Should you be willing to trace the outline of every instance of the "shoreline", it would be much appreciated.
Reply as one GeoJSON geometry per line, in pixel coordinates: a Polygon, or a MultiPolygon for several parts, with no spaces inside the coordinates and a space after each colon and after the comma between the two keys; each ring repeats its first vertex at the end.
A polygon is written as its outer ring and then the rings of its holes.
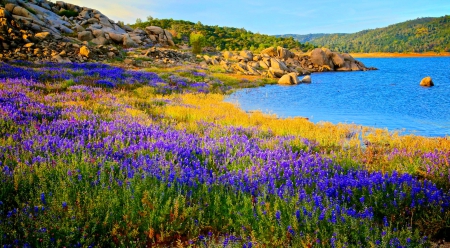
{"type": "Polygon", "coordinates": [[[399,58],[420,57],[446,57],[450,56],[450,52],[437,53],[433,52],[417,53],[392,53],[376,52],[374,53],[349,53],[352,57],[357,58],[399,58]]]}

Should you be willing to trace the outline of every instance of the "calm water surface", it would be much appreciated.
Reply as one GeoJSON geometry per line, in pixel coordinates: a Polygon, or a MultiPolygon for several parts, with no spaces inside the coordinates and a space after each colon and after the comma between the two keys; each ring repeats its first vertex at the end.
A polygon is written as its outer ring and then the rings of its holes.
{"type": "Polygon", "coordinates": [[[352,123],[360,125],[384,128],[427,136],[450,136],[450,57],[434,57],[432,58],[374,58],[358,59],[368,66],[378,67],[379,71],[355,72],[338,72],[316,73],[311,75],[312,83],[289,86],[274,85],[257,88],[240,90],[227,97],[226,101],[236,103],[243,109],[248,111],[258,110],[284,117],[302,116],[307,117],[313,122],[328,121],[334,123],[352,123]],[[435,87],[427,88],[419,86],[421,79],[430,75],[435,83],[435,87]]]}

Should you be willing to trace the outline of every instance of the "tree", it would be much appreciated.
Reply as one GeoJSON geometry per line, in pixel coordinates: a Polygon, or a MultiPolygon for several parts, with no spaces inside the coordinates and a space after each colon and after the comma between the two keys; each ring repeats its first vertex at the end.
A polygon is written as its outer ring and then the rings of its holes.
{"type": "Polygon", "coordinates": [[[204,47],[206,43],[206,39],[204,35],[200,33],[196,32],[192,32],[190,35],[190,44],[192,47],[192,51],[194,54],[198,54],[201,53],[202,48],[204,47]]]}
{"type": "Polygon", "coordinates": [[[142,22],[141,18],[137,18],[136,20],[136,24],[141,24],[142,22]]]}

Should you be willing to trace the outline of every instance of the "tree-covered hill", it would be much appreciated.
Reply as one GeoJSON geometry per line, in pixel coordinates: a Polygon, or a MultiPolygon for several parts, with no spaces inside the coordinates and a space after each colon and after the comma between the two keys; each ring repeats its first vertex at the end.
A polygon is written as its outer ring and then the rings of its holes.
{"type": "Polygon", "coordinates": [[[315,45],[327,47],[329,49],[341,52],[450,52],[450,15],[437,18],[420,18],[392,25],[382,28],[372,29],[350,34],[313,34],[307,35],[291,36],[302,42],[308,41],[315,45]]]}
{"type": "Polygon", "coordinates": [[[168,19],[159,19],[148,17],[146,21],[138,19],[135,24],[131,25],[133,28],[139,27],[144,28],[148,26],[158,26],[164,29],[170,30],[173,36],[175,43],[188,43],[191,33],[201,34],[205,37],[204,46],[214,48],[220,51],[225,50],[232,51],[243,50],[260,51],[271,46],[275,47],[280,46],[289,49],[296,49],[307,51],[316,47],[309,43],[303,44],[291,37],[277,37],[258,33],[254,33],[243,28],[224,27],[204,25],[200,22],[194,23],[189,21],[168,19]]]}
{"type": "Polygon", "coordinates": [[[307,42],[311,43],[313,40],[326,36],[330,35],[332,34],[322,33],[316,33],[312,34],[303,34],[305,35],[297,34],[293,34],[275,35],[278,37],[283,37],[285,38],[292,37],[298,41],[302,43],[306,43],[307,42]]]}

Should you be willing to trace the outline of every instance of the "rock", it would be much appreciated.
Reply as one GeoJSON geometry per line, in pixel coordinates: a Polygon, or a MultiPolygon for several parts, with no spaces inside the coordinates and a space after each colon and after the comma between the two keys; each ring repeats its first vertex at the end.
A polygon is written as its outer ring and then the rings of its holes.
{"type": "Polygon", "coordinates": [[[294,54],[290,51],[289,50],[279,46],[277,48],[277,55],[279,59],[282,59],[287,60],[289,58],[293,58],[294,56],[294,54]]]}
{"type": "Polygon", "coordinates": [[[167,40],[166,41],[169,46],[175,46],[175,43],[173,41],[173,37],[171,33],[169,31],[165,30],[164,29],[164,34],[167,40]]]}
{"type": "Polygon", "coordinates": [[[123,46],[127,48],[136,47],[139,45],[134,41],[131,38],[129,34],[125,34],[123,37],[123,46]]]}
{"type": "Polygon", "coordinates": [[[340,55],[344,58],[345,61],[355,61],[355,60],[350,54],[344,53],[340,55]]]}
{"type": "Polygon", "coordinates": [[[321,66],[327,65],[327,66],[335,68],[334,67],[334,66],[330,61],[327,56],[325,51],[320,48],[315,48],[311,53],[311,62],[316,65],[321,66]]]}
{"type": "Polygon", "coordinates": [[[270,61],[265,61],[263,60],[259,62],[260,67],[264,68],[265,69],[269,69],[270,67],[270,61]]]}
{"type": "Polygon", "coordinates": [[[275,78],[281,78],[284,74],[285,76],[285,71],[283,70],[271,67],[269,68],[269,72],[275,76],[275,78]]]}
{"type": "Polygon", "coordinates": [[[420,83],[420,86],[430,87],[435,85],[434,84],[431,77],[428,76],[428,77],[423,78],[420,83]]]}
{"type": "Polygon", "coordinates": [[[285,64],[281,61],[277,59],[273,58],[270,59],[271,67],[275,69],[279,69],[284,71],[288,71],[289,70],[285,64]]]}
{"type": "Polygon", "coordinates": [[[93,32],[87,31],[82,31],[84,32],[79,32],[78,35],[78,39],[81,41],[90,41],[95,38],[94,37],[92,33],[93,32]]]}
{"type": "Polygon", "coordinates": [[[289,85],[295,85],[299,83],[299,81],[296,73],[290,73],[285,75],[284,75],[278,80],[278,84],[289,85]]]}
{"type": "Polygon", "coordinates": [[[94,37],[98,38],[99,37],[104,37],[105,33],[103,30],[99,29],[95,30],[93,30],[92,33],[94,36],[94,37]]]}
{"type": "Polygon", "coordinates": [[[124,37],[124,35],[120,34],[112,33],[108,33],[111,40],[117,43],[123,43],[124,37]]]}
{"type": "Polygon", "coordinates": [[[340,53],[332,52],[331,57],[331,59],[333,63],[336,67],[342,67],[344,65],[345,61],[344,62],[344,57],[339,54],[340,53]]]}
{"type": "Polygon", "coordinates": [[[59,55],[56,55],[52,57],[52,61],[54,61],[60,63],[70,63],[71,61],[70,59],[61,57],[61,55],[57,54],[59,55]]]}
{"type": "Polygon", "coordinates": [[[222,54],[225,59],[228,60],[234,56],[232,52],[226,51],[224,52],[222,53],[224,54],[222,54]]]}
{"type": "Polygon", "coordinates": [[[83,45],[80,49],[79,54],[85,57],[89,58],[89,57],[91,54],[91,52],[88,47],[84,46],[83,45]]]}
{"type": "Polygon", "coordinates": [[[247,59],[247,61],[249,61],[253,60],[253,54],[252,52],[247,50],[242,50],[244,51],[241,51],[239,55],[245,59],[247,59]]]}
{"type": "Polygon", "coordinates": [[[125,59],[124,62],[126,65],[134,65],[135,63],[136,62],[132,59],[125,59]]]}
{"type": "Polygon", "coordinates": [[[35,34],[35,38],[36,38],[42,41],[43,40],[47,40],[51,38],[51,36],[50,32],[39,32],[41,33],[37,33],[35,34]]]}
{"type": "Polygon", "coordinates": [[[154,34],[158,35],[164,33],[164,30],[162,28],[155,26],[147,26],[145,29],[146,32],[150,34],[154,34]]]}
{"type": "Polygon", "coordinates": [[[302,78],[301,82],[304,83],[311,83],[311,77],[308,75],[306,75],[306,76],[302,78]]]}
{"type": "Polygon", "coordinates": [[[109,40],[107,39],[105,38],[107,37],[101,36],[100,36],[96,38],[91,40],[91,42],[96,44],[97,45],[107,45],[109,44],[109,40]]]}
{"type": "Polygon", "coordinates": [[[278,55],[277,52],[277,51],[274,47],[270,47],[268,48],[267,48],[261,51],[261,54],[266,54],[272,57],[274,57],[278,55]]]}
{"type": "Polygon", "coordinates": [[[81,26],[77,24],[76,23],[75,30],[78,32],[82,32],[86,30],[81,26]]]}
{"type": "Polygon", "coordinates": [[[355,61],[352,61],[351,64],[351,70],[354,71],[360,71],[361,70],[358,65],[357,65],[355,61]]]}
{"type": "Polygon", "coordinates": [[[247,66],[245,64],[241,63],[236,63],[232,65],[232,68],[236,71],[244,73],[242,74],[247,74],[248,70],[247,71],[247,66]]]}
{"type": "Polygon", "coordinates": [[[36,44],[32,43],[28,43],[23,46],[25,48],[30,48],[34,46],[36,44]]]}

